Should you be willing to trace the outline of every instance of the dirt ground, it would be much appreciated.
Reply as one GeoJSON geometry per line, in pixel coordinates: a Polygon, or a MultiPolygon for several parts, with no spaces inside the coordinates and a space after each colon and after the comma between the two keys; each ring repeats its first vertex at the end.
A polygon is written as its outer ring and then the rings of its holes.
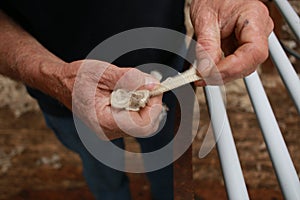
{"type": "MultiPolygon", "coordinates": [[[[26,93],[22,84],[0,77],[0,200],[59,200],[66,199],[70,200],[93,199],[82,175],[82,169],[79,157],[62,146],[51,131],[46,127],[41,113],[38,109],[36,103],[26,93]]],[[[252,200],[279,200],[283,199],[259,126],[242,80],[240,80],[226,85],[226,106],[249,194],[252,200]]],[[[216,147],[206,157],[199,159],[198,153],[209,124],[209,118],[202,90],[198,89],[197,94],[201,112],[200,123],[200,128],[193,144],[193,167],[195,195],[195,200],[220,200],[227,199],[216,147]]],[[[267,65],[262,68],[260,76],[264,85],[267,94],[298,174],[300,178],[300,117],[275,69],[266,69],[267,65]]],[[[149,184],[143,174],[129,174],[132,192],[134,200],[150,200],[149,184]]],[[[282,37],[286,45],[299,51],[299,45],[290,40],[290,34],[283,33],[282,37]]],[[[290,57],[299,74],[300,62],[291,57],[290,57]]],[[[134,145],[131,140],[127,140],[129,145],[134,145]]],[[[300,3],[294,0],[293,4],[300,3]]]]}

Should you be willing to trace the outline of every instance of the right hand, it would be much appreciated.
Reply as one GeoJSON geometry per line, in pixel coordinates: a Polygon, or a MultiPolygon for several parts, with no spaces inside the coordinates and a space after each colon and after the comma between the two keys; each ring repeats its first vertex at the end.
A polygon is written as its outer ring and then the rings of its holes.
{"type": "Polygon", "coordinates": [[[159,123],[159,116],[162,110],[162,95],[150,98],[146,106],[138,112],[114,109],[110,105],[110,96],[112,91],[116,88],[121,88],[131,90],[137,89],[142,87],[151,90],[159,82],[149,75],[133,68],[120,68],[108,63],[94,60],[86,60],[82,61],[78,61],[67,64],[61,69],[61,80],[66,89],[65,94],[72,94],[72,101],[68,96],[70,95],[63,95],[59,100],[65,104],[69,108],[90,128],[97,133],[100,138],[105,140],[109,139],[109,140],[123,137],[126,133],[136,137],[146,137],[151,135],[158,129],[159,123]]]}
{"type": "Polygon", "coordinates": [[[267,7],[261,2],[257,0],[193,0],[191,4],[191,18],[197,39],[196,54],[198,65],[197,67],[203,79],[195,84],[198,86],[213,85],[220,85],[239,78],[243,78],[254,72],[260,64],[264,62],[268,56],[268,38],[273,29],[273,22],[269,15],[267,7]],[[223,59],[223,52],[225,57],[223,59]]]}

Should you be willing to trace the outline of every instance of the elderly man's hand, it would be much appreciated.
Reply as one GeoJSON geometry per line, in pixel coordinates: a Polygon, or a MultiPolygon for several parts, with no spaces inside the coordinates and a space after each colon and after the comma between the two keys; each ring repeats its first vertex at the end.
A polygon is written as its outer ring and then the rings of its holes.
{"type": "Polygon", "coordinates": [[[235,79],[244,77],[255,71],[258,65],[262,63],[268,56],[268,37],[273,28],[273,23],[270,17],[267,9],[264,4],[257,0],[193,0],[191,7],[191,17],[197,39],[196,56],[197,56],[199,72],[204,79],[204,81],[196,83],[199,87],[208,84],[222,84],[235,79]],[[222,58],[224,52],[225,58],[222,58]]]}
{"type": "MultiPolygon", "coordinates": [[[[72,92],[72,105],[68,105],[66,106],[71,107],[73,112],[88,125],[91,129],[95,131],[101,139],[113,139],[121,137],[127,134],[138,137],[146,137],[151,135],[158,129],[159,123],[159,116],[162,110],[162,96],[157,96],[150,98],[146,106],[138,112],[123,110],[119,110],[111,107],[110,102],[110,96],[112,91],[117,88],[132,90],[140,88],[152,90],[158,82],[158,81],[151,76],[136,69],[132,68],[120,68],[108,63],[94,60],[86,60],[84,61],[79,61],[68,64],[61,71],[61,79],[68,90],[66,93],[72,92]]],[[[61,99],[62,102],[69,102],[65,100],[61,99]]]]}

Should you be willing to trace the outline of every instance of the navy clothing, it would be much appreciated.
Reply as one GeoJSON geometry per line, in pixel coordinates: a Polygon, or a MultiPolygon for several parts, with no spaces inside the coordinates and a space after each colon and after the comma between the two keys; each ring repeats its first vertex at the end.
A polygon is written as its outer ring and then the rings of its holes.
{"type": "MultiPolygon", "coordinates": [[[[2,9],[40,42],[45,47],[54,54],[63,60],[69,62],[84,59],[94,47],[106,39],[116,34],[126,30],[142,27],[160,27],[172,29],[183,33],[185,32],[184,19],[184,0],[99,0],[86,0],[82,1],[76,0],[42,0],[26,0],[22,1],[16,0],[1,0],[0,8],[2,9]]],[[[123,56],[114,63],[119,67],[126,66],[136,66],[147,63],[158,63],[170,65],[174,55],[167,52],[163,52],[158,50],[149,49],[137,51],[123,56]]],[[[33,97],[37,98],[43,111],[56,115],[71,115],[71,112],[52,98],[33,89],[29,88],[29,92],[33,97]]]]}

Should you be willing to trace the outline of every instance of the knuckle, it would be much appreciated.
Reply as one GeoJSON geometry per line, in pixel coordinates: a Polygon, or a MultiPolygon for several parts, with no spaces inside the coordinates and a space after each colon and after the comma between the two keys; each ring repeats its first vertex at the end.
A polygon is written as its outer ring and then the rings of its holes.
{"type": "Polygon", "coordinates": [[[269,56],[269,52],[266,48],[266,50],[261,52],[261,62],[264,62],[269,56]]]}
{"type": "Polygon", "coordinates": [[[259,6],[257,6],[261,13],[265,14],[265,16],[269,16],[269,11],[267,7],[268,6],[264,6],[266,5],[260,1],[257,1],[257,5],[259,6]]]}
{"type": "Polygon", "coordinates": [[[269,11],[267,7],[263,2],[259,1],[251,1],[247,2],[248,4],[248,6],[249,10],[256,11],[256,12],[264,15],[265,16],[269,16],[269,11]]]}
{"type": "Polygon", "coordinates": [[[263,62],[267,59],[269,54],[268,51],[268,42],[267,37],[256,37],[256,38],[255,42],[251,43],[247,48],[248,62],[247,64],[251,66],[255,66],[262,63],[263,62]]]}
{"type": "Polygon", "coordinates": [[[213,37],[210,37],[206,35],[207,36],[201,36],[197,38],[196,52],[199,53],[205,54],[207,52],[212,52],[216,50],[216,49],[218,50],[219,45],[213,37]]]}
{"type": "Polygon", "coordinates": [[[130,68],[128,72],[130,75],[136,75],[141,76],[142,74],[143,73],[139,70],[135,68],[130,68]]]}
{"type": "Polygon", "coordinates": [[[254,64],[259,64],[265,61],[268,57],[269,56],[268,47],[267,41],[265,40],[266,41],[261,41],[259,46],[255,46],[255,49],[253,51],[253,58],[254,64]]]}

